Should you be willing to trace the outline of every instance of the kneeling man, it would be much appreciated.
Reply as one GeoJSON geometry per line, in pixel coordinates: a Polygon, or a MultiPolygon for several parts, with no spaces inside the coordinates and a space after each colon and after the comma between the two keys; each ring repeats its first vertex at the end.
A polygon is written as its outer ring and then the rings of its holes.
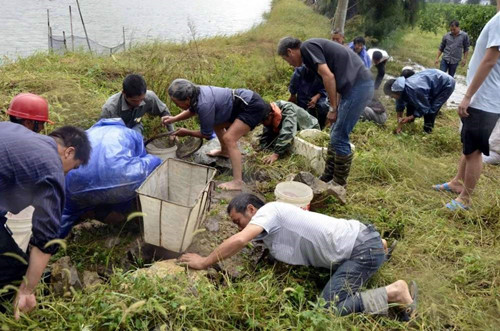
{"type": "Polygon", "coordinates": [[[272,256],[278,260],[293,265],[303,265],[330,269],[333,275],[323,290],[322,296],[327,302],[327,307],[332,305],[340,315],[362,312],[373,314],[383,314],[387,312],[389,303],[399,304],[403,308],[401,317],[407,320],[414,315],[416,308],[416,283],[412,282],[410,289],[405,281],[399,280],[385,287],[360,292],[359,290],[380,267],[385,259],[384,246],[379,234],[371,225],[367,226],[356,220],[339,219],[316,213],[303,210],[293,205],[280,202],[273,202],[266,204],[255,195],[243,193],[234,198],[229,204],[227,210],[231,220],[239,227],[240,232],[232,236],[216,248],[207,258],[191,253],[182,255],[179,260],[194,269],[204,269],[239,252],[253,239],[262,240],[269,249],[272,256]]]}

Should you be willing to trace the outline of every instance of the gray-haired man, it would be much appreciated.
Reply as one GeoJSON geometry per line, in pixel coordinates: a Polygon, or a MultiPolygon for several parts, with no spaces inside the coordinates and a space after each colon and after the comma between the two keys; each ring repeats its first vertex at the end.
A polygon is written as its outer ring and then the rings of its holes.
{"type": "Polygon", "coordinates": [[[359,290],[380,267],[385,260],[384,244],[379,234],[371,225],[367,226],[356,220],[339,219],[308,211],[287,203],[273,202],[266,204],[255,195],[243,193],[234,198],[229,204],[227,210],[232,221],[241,231],[227,239],[205,258],[193,253],[183,254],[179,261],[186,262],[192,269],[205,269],[217,262],[234,255],[246,246],[252,239],[263,240],[275,259],[293,265],[303,265],[331,269],[332,275],[321,294],[327,303],[327,307],[333,306],[340,315],[362,312],[372,314],[385,314],[388,310],[388,303],[398,304],[403,309],[400,316],[405,320],[410,319],[416,311],[416,283],[412,282],[410,289],[405,281],[399,280],[385,287],[360,292],[359,290]]]}

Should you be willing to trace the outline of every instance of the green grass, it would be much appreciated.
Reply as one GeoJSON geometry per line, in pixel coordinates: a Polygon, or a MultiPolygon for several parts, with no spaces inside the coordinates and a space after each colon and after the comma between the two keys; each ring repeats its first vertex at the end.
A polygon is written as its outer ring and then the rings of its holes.
{"type": "MultiPolygon", "coordinates": [[[[75,291],[71,297],[39,296],[39,308],[19,321],[14,321],[10,312],[0,316],[1,330],[117,330],[185,329],[210,330],[229,329],[350,330],[411,329],[494,330],[500,323],[499,255],[500,183],[500,167],[485,166],[474,197],[473,210],[463,213],[451,213],[442,207],[453,195],[431,191],[430,186],[448,179],[454,174],[461,147],[457,130],[459,122],[454,110],[444,110],[431,136],[422,133],[422,121],[418,120],[398,136],[392,134],[396,122],[392,100],[383,99],[391,113],[386,126],[377,126],[371,123],[358,123],[352,136],[356,151],[348,187],[348,204],[340,205],[333,201],[323,212],[338,217],[352,218],[374,223],[385,238],[397,238],[400,242],[391,262],[383,266],[366,287],[383,286],[398,279],[416,280],[420,287],[419,317],[410,324],[400,323],[389,317],[354,315],[340,318],[321,308],[317,297],[329,274],[312,268],[260,264],[245,266],[242,279],[216,282],[203,279],[195,282],[179,275],[164,279],[132,278],[130,273],[118,268],[125,249],[107,249],[101,244],[106,237],[120,233],[121,226],[82,236],[75,242],[68,242],[68,253],[79,268],[91,268],[109,262],[116,269],[105,283],[88,292],[75,291]]],[[[13,96],[22,91],[38,93],[48,98],[51,106],[51,118],[57,122],[56,126],[71,124],[87,128],[98,118],[101,106],[109,95],[119,90],[123,76],[131,72],[143,73],[149,85],[174,111],[178,111],[166,97],[165,89],[173,78],[186,77],[199,83],[235,87],[246,87],[256,90],[268,100],[287,98],[287,85],[292,69],[274,54],[277,41],[284,35],[294,35],[301,38],[328,36],[330,26],[327,19],[316,14],[298,0],[280,0],[274,2],[266,22],[245,33],[231,37],[220,37],[178,45],[153,43],[110,58],[95,58],[84,54],[50,55],[38,54],[0,68],[0,108],[5,109],[13,96]]],[[[260,160],[264,154],[250,150],[245,172],[263,177],[256,185],[260,193],[271,199],[275,184],[290,173],[308,169],[307,161],[295,155],[279,160],[273,167],[264,166],[260,160]]],[[[399,60],[409,58],[426,66],[433,62],[440,36],[423,35],[417,30],[408,30],[389,52],[399,60]]],[[[158,130],[154,118],[147,121],[148,136],[158,130]]],[[[128,227],[122,233],[125,245],[131,239],[128,227]]]]}

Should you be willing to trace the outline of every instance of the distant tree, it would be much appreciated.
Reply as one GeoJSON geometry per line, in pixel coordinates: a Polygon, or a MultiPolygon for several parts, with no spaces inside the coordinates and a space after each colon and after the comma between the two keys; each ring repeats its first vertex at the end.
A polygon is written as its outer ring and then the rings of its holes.
{"type": "Polygon", "coordinates": [[[344,33],[344,28],[346,19],[348,4],[349,0],[338,0],[337,6],[333,20],[333,29],[336,30],[341,31],[343,35],[344,33]]]}

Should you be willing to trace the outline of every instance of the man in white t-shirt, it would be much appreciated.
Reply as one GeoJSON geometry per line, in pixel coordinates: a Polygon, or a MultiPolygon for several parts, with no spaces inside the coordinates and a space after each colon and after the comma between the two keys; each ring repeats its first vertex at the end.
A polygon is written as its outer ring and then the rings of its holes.
{"type": "Polygon", "coordinates": [[[372,61],[371,62],[372,66],[375,66],[377,70],[377,75],[375,79],[375,89],[378,89],[382,82],[385,75],[385,66],[387,62],[390,58],[387,52],[384,50],[376,48],[370,48],[367,52],[368,55],[372,61]]]}
{"type": "MultiPolygon", "coordinates": [[[[469,66],[467,77],[468,90],[458,108],[458,113],[463,124],[461,135],[463,147],[463,153],[459,162],[457,175],[451,181],[433,186],[436,191],[451,191],[460,195],[445,206],[452,211],[469,209],[471,196],[482,171],[482,153],[489,156],[489,137],[500,115],[500,99],[498,95],[500,88],[500,12],[498,13],[486,24],[477,40],[469,66]]],[[[500,2],[497,1],[497,11],[500,11],[500,2]]]]}
{"type": "Polygon", "coordinates": [[[341,315],[362,312],[372,314],[387,314],[389,303],[397,304],[402,309],[399,316],[404,320],[409,320],[416,313],[416,285],[413,281],[409,287],[405,281],[399,280],[385,287],[359,292],[359,290],[380,267],[386,259],[383,242],[379,234],[372,225],[367,226],[356,220],[339,219],[303,210],[295,205],[279,202],[273,202],[266,204],[255,195],[243,193],[234,198],[229,204],[227,210],[231,219],[241,231],[227,239],[205,258],[193,253],[183,254],[179,259],[193,269],[204,269],[239,252],[253,239],[262,240],[274,258],[288,264],[310,266],[329,269],[333,274],[322,292],[322,297],[327,301],[327,307],[331,306],[341,315]]]}

